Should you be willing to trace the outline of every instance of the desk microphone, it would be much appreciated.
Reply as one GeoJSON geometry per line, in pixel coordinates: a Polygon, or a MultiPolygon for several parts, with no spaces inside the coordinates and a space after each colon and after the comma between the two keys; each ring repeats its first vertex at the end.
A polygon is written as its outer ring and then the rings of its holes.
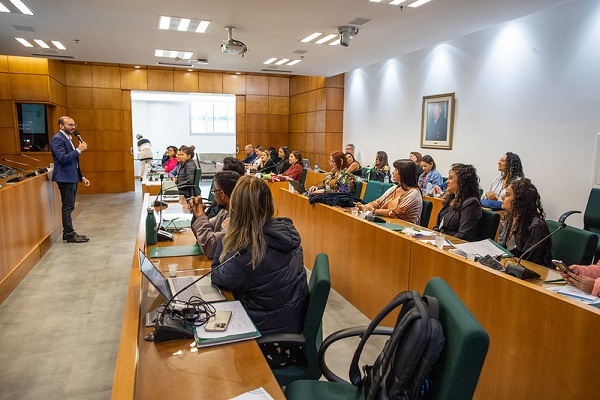
{"type": "Polygon", "coordinates": [[[558,231],[565,228],[567,226],[565,222],[566,218],[575,213],[581,213],[581,211],[572,210],[564,213],[558,218],[559,227],[521,254],[521,255],[516,264],[511,263],[507,264],[507,267],[505,273],[516,277],[522,279],[537,279],[541,277],[538,273],[527,268],[521,265],[521,260],[525,258],[525,256],[530,254],[532,250],[536,248],[543,243],[558,231]]]}
{"type": "Polygon", "coordinates": [[[28,164],[15,161],[4,158],[3,157],[2,161],[8,162],[28,167],[32,169],[32,171],[30,172],[25,173],[26,172],[22,169],[14,167],[17,169],[24,173],[25,178],[30,177],[37,176],[38,172],[32,167],[28,164]]]}
{"type": "Polygon", "coordinates": [[[174,319],[169,312],[171,304],[175,301],[178,296],[190,287],[194,285],[201,280],[226,264],[235,258],[241,255],[241,251],[237,251],[235,254],[213,268],[208,272],[196,279],[173,295],[169,300],[156,320],[154,331],[143,338],[148,341],[158,342],[179,339],[194,338],[193,328],[190,330],[186,321],[179,319],[174,319]]]}
{"type": "Polygon", "coordinates": [[[24,172],[22,169],[16,167],[12,167],[4,164],[0,164],[0,177],[2,178],[6,178],[12,175],[16,175],[16,176],[12,178],[7,180],[6,183],[15,183],[20,181],[23,180],[23,176],[18,175],[17,170],[24,172]]]}
{"type": "Polygon", "coordinates": [[[38,170],[39,173],[43,173],[48,171],[48,167],[45,163],[40,160],[25,154],[21,153],[20,156],[27,158],[42,164],[44,166],[38,170]]]}

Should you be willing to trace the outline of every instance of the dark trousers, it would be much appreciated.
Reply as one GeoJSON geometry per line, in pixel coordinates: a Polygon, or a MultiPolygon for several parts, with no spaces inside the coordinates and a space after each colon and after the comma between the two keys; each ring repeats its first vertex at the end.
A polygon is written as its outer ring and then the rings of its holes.
{"type": "Polygon", "coordinates": [[[78,185],[77,183],[71,183],[57,182],[58,187],[61,195],[62,209],[62,215],[63,235],[66,237],[73,237],[75,233],[73,226],[72,219],[71,215],[74,209],[75,205],[75,201],[78,185]]]}

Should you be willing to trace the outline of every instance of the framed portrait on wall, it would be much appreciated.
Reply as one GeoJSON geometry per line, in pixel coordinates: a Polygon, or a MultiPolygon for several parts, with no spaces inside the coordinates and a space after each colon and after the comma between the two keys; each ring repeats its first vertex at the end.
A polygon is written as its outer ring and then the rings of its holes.
{"type": "Polygon", "coordinates": [[[421,143],[421,148],[452,149],[452,145],[455,101],[454,93],[447,93],[438,95],[424,96],[422,106],[421,143]]]}

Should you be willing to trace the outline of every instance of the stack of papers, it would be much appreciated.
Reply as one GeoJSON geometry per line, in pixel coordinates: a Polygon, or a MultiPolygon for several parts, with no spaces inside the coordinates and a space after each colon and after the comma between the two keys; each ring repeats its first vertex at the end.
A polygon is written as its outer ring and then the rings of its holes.
{"type": "Polygon", "coordinates": [[[262,336],[239,301],[228,301],[222,302],[212,303],[217,311],[231,311],[232,313],[226,330],[222,332],[208,332],[204,329],[204,325],[195,327],[195,336],[197,347],[205,347],[234,342],[257,338],[262,336]]]}
{"type": "Polygon", "coordinates": [[[488,238],[477,242],[469,242],[461,244],[455,244],[454,246],[466,254],[473,254],[481,256],[489,255],[493,257],[500,256],[505,257],[512,256],[512,254],[488,238]]]}
{"type": "Polygon", "coordinates": [[[431,237],[435,236],[435,232],[422,229],[418,229],[407,227],[401,232],[404,234],[408,236],[419,238],[424,237],[431,237]]]}
{"type": "Polygon", "coordinates": [[[600,304],[600,298],[596,296],[584,292],[578,288],[574,286],[569,284],[570,285],[548,287],[548,290],[552,291],[559,294],[564,295],[571,298],[582,302],[586,304],[600,304]]]}

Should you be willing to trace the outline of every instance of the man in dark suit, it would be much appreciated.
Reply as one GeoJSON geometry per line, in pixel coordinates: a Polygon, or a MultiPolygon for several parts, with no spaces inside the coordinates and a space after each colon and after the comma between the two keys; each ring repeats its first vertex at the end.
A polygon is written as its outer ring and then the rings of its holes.
{"type": "Polygon", "coordinates": [[[443,115],[442,111],[442,107],[439,101],[433,104],[433,114],[428,122],[426,134],[426,140],[439,141],[447,141],[447,126],[448,122],[447,118],[443,115]]]}
{"type": "Polygon", "coordinates": [[[71,215],[74,209],[77,190],[78,182],[82,182],[88,187],[90,184],[89,180],[83,177],[79,165],[79,158],[82,152],[87,149],[87,144],[81,141],[76,148],[72,140],[72,136],[75,132],[77,127],[73,119],[67,116],[64,116],[59,119],[59,130],[51,140],[50,144],[54,165],[52,180],[57,183],[61,195],[62,209],[63,239],[70,243],[83,243],[90,240],[84,235],[80,235],[75,232],[73,227],[71,215]]]}

